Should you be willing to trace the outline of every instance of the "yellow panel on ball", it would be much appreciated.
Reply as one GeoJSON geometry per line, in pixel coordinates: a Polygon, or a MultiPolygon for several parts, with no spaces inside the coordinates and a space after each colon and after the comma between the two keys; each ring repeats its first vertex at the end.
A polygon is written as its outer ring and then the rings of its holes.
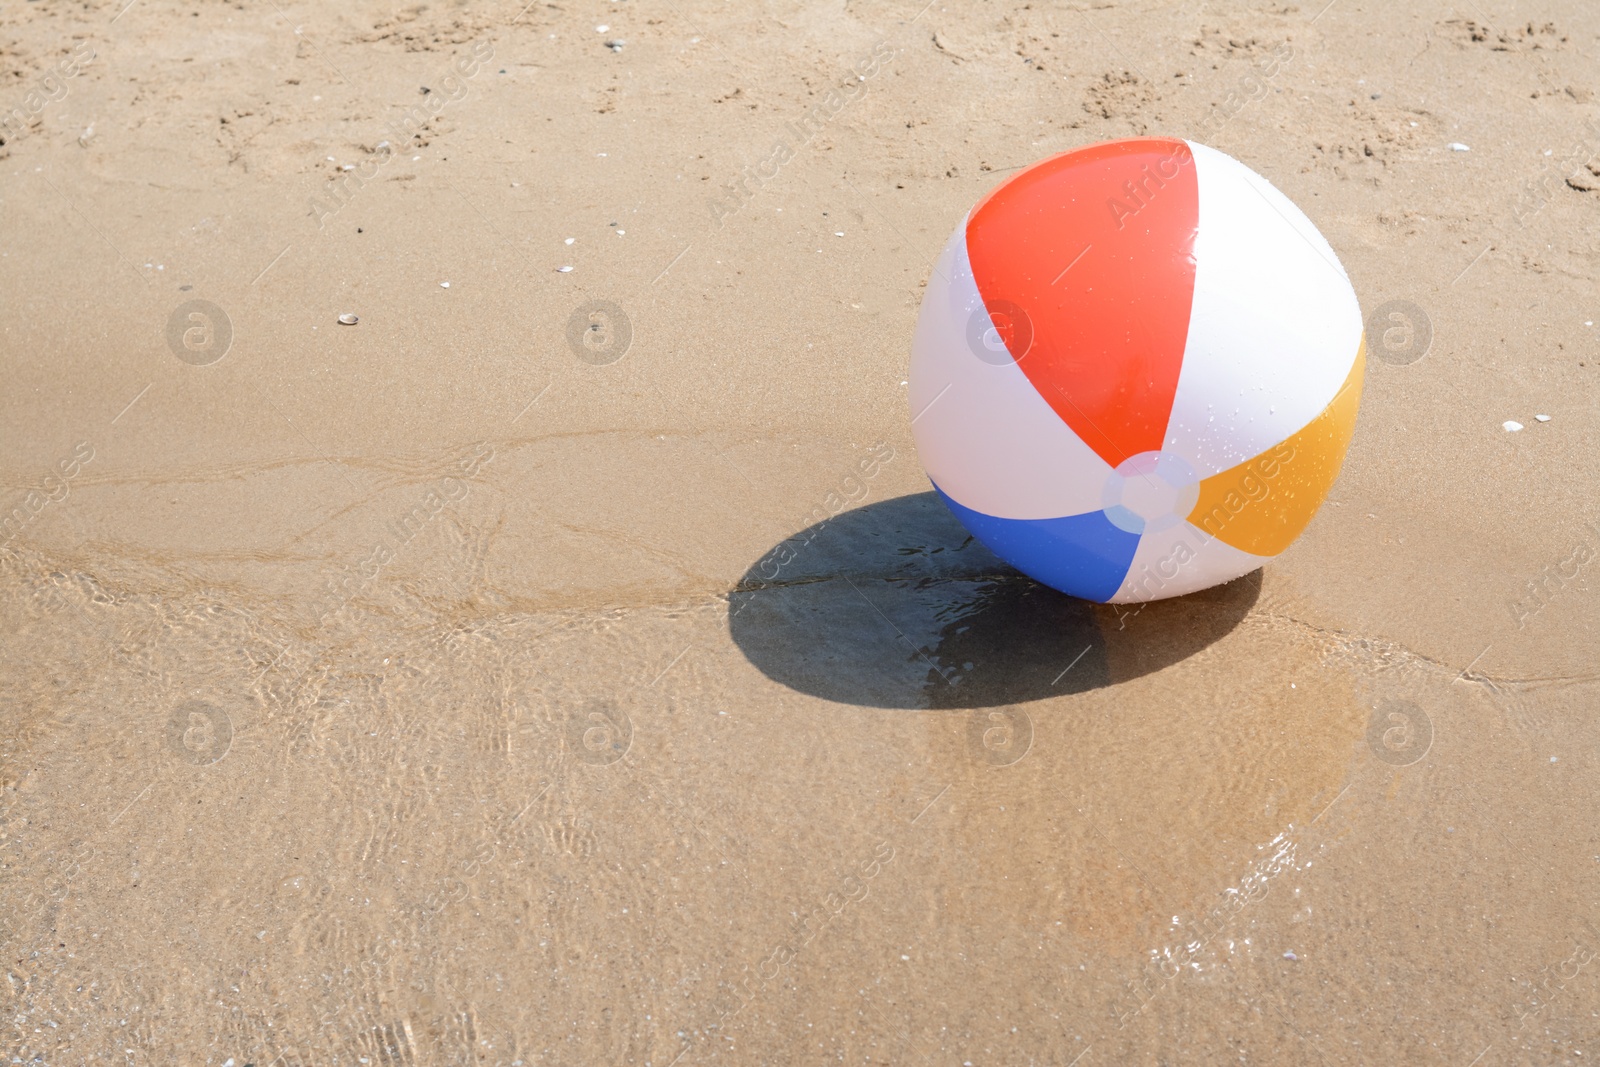
{"type": "Polygon", "coordinates": [[[1331,403],[1304,428],[1252,459],[1201,481],[1198,501],[1187,521],[1211,536],[1245,552],[1265,557],[1280,555],[1307,526],[1336,479],[1354,428],[1363,382],[1366,342],[1363,334],[1351,372],[1331,403]]]}

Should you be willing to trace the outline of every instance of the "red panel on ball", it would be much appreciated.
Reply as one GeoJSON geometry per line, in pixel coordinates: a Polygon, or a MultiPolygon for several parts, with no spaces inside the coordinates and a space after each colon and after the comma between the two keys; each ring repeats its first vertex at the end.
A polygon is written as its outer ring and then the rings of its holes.
{"type": "Polygon", "coordinates": [[[1193,157],[1184,140],[1148,138],[1098,144],[1055,156],[1024,170],[991,192],[974,210],[967,226],[967,247],[978,289],[1003,338],[1032,336],[1026,353],[1012,352],[1024,374],[1055,411],[1097,453],[1114,467],[1133,454],[1162,449],[1186,343],[1195,279],[1194,241],[1199,217],[1198,187],[1193,157]],[[1019,311],[1027,316],[1026,331],[1011,321],[1019,311]]]}

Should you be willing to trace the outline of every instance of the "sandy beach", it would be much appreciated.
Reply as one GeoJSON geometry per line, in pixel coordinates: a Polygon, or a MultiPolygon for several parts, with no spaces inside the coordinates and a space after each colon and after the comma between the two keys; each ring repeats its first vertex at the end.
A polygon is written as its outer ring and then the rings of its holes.
{"type": "Polygon", "coordinates": [[[1600,1055],[1600,665],[1600,326],[1600,8],[1588,3],[934,3],[714,4],[707,0],[313,5],[120,0],[104,5],[8,4],[0,23],[0,1053],[19,1064],[454,1065],[1410,1063],[1454,1067],[1585,1062],[1600,1055]],[[1230,585],[1141,607],[1078,602],[1025,580],[972,540],[931,491],[912,440],[906,386],[912,333],[932,263],[969,208],[1010,174],[1055,152],[1141,134],[1195,139],[1240,159],[1298,203],[1341,258],[1366,318],[1369,354],[1356,434],[1327,504],[1284,556],[1230,585]]]}

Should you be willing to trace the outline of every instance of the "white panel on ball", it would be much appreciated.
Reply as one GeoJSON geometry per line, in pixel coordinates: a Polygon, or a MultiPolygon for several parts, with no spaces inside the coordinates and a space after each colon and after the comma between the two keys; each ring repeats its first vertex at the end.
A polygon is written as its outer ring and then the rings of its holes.
{"type": "Polygon", "coordinates": [[[1262,177],[1229,156],[1191,141],[1199,185],[1199,223],[1195,243],[1196,279],[1188,336],[1164,448],[1188,459],[1202,479],[1255,457],[1303,428],[1332,401],[1349,374],[1358,351],[1363,325],[1355,293],[1332,248],[1300,209],[1262,177]]]}
{"type": "Polygon", "coordinates": [[[989,344],[973,343],[974,316],[986,315],[966,252],[965,219],[943,250],[928,283],[914,337],[911,388],[912,429],[922,466],[940,488],[967,507],[992,516],[1016,519],[1052,518],[1100,510],[1102,486],[1111,468],[1062,421],[1014,362],[999,348],[991,327],[981,316],[976,322],[989,344]]]}

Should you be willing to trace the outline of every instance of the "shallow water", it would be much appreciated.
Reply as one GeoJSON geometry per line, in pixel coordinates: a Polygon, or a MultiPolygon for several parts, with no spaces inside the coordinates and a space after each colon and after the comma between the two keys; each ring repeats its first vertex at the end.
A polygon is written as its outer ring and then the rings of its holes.
{"type": "Polygon", "coordinates": [[[1584,86],[1600,36],[1593,10],[1554,4],[1557,31],[1466,27],[1451,12],[1126,10],[668,10],[198,9],[146,2],[127,10],[0,15],[8,61],[32,79],[85,38],[97,54],[1,153],[1,481],[22,516],[0,548],[0,1050],[22,1063],[451,1064],[1410,1062],[1470,1065],[1577,1062],[1600,1054],[1595,635],[1597,348],[1592,193],[1560,182],[1535,212],[1513,215],[1515,184],[1594,114],[1581,91],[1528,97],[1528,85],[1584,86]],[[1214,138],[1304,205],[1343,258],[1366,308],[1401,297],[1429,319],[1430,349],[1377,353],[1347,465],[1321,515],[1284,557],[1228,586],[1138,609],[1076,602],[1023,579],[970,539],[928,489],[911,446],[903,380],[921,281],[956,220],[1011,166],[1079,143],[1201,123],[1269,44],[1289,39],[1299,57],[1214,138]],[[388,117],[442,89],[450,61],[486,39],[494,52],[422,138],[333,212],[305,209],[386,133],[388,117]],[[845,70],[883,40],[894,50],[859,98],[771,179],[733,182],[808,103],[807,82],[845,70]],[[222,314],[184,347],[194,298],[222,314]],[[1082,44],[1104,33],[1143,75],[1082,44]],[[1485,116],[1484,83],[1515,104],[1485,116]]]}

